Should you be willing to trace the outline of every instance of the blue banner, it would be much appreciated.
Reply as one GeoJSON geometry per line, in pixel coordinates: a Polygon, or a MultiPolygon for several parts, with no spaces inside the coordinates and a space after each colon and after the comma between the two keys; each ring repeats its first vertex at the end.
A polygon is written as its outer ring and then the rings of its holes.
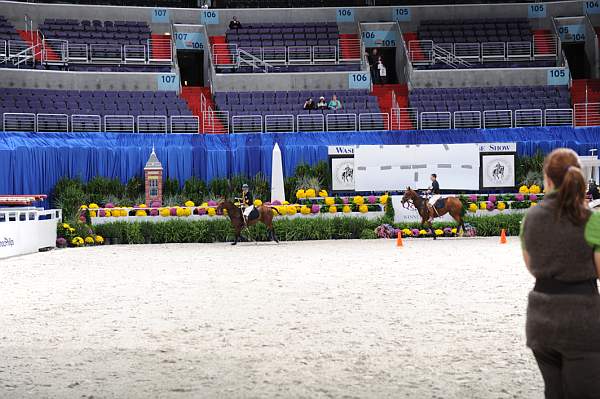
{"type": "Polygon", "coordinates": [[[204,25],[219,24],[219,11],[217,10],[202,10],[200,14],[200,23],[204,25]]]}
{"type": "Polygon", "coordinates": [[[204,36],[203,32],[174,32],[176,48],[178,49],[205,50],[204,36]]]}
{"type": "Polygon", "coordinates": [[[362,31],[361,35],[362,37],[362,41],[366,47],[396,47],[397,41],[397,36],[395,31],[390,31],[372,30],[370,31],[362,31]]]}
{"type": "Polygon", "coordinates": [[[532,19],[539,18],[546,18],[547,14],[547,5],[543,3],[533,3],[535,4],[531,4],[527,5],[528,11],[528,18],[532,19]]]}
{"type": "Polygon", "coordinates": [[[411,19],[411,9],[407,7],[396,7],[392,8],[392,20],[400,22],[409,22],[411,19]]]}
{"type": "Polygon", "coordinates": [[[583,10],[584,14],[599,14],[600,12],[600,1],[598,0],[594,0],[592,1],[584,1],[583,6],[583,10]]]}
{"type": "Polygon", "coordinates": [[[370,79],[370,74],[366,72],[351,72],[348,76],[348,84],[350,89],[370,89],[371,82],[370,79]]]}
{"type": "Polygon", "coordinates": [[[562,42],[585,42],[585,29],[584,25],[579,24],[577,25],[563,25],[558,27],[559,36],[562,42]]]}
{"type": "Polygon", "coordinates": [[[547,85],[568,85],[570,76],[569,69],[567,68],[555,68],[548,70],[547,79],[547,85]]]}
{"type": "Polygon", "coordinates": [[[339,22],[345,23],[346,22],[354,22],[354,16],[355,12],[354,9],[350,8],[337,8],[336,11],[336,21],[339,22]]]}
{"type": "Polygon", "coordinates": [[[170,19],[169,10],[165,8],[153,8],[152,10],[151,8],[152,18],[152,22],[155,23],[169,23],[170,19]]]}
{"type": "Polygon", "coordinates": [[[165,91],[178,91],[180,86],[179,81],[179,76],[175,74],[162,74],[157,77],[157,84],[158,90],[165,91]]]}

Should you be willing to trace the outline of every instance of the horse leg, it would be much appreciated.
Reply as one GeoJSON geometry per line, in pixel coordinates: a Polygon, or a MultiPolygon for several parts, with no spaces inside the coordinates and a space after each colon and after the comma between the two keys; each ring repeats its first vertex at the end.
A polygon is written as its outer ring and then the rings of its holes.
{"type": "Polygon", "coordinates": [[[273,226],[271,224],[270,230],[270,234],[272,238],[272,240],[273,240],[277,243],[279,243],[279,241],[276,236],[275,231],[273,226]]]}
{"type": "Polygon", "coordinates": [[[241,235],[241,228],[236,227],[235,230],[235,235],[234,242],[230,245],[235,245],[240,241],[241,235]]]}

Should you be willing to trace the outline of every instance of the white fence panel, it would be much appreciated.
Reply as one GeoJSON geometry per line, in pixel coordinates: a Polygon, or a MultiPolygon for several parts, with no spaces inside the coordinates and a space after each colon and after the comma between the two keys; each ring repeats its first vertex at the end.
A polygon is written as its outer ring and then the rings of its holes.
{"type": "Polygon", "coordinates": [[[286,47],[280,46],[273,46],[271,47],[264,47],[262,53],[263,61],[273,65],[282,64],[286,64],[287,60],[287,54],[286,47]]]}
{"type": "Polygon", "coordinates": [[[263,120],[262,115],[244,115],[240,116],[232,116],[232,133],[260,133],[263,131],[262,122],[263,120]]]}
{"type": "Polygon", "coordinates": [[[544,126],[573,126],[574,119],[573,116],[573,109],[546,109],[544,112],[544,126]]]}
{"type": "Polygon", "coordinates": [[[203,112],[202,125],[202,132],[207,133],[220,134],[229,133],[229,111],[213,111],[209,106],[208,110],[203,112]]]}
{"type": "Polygon", "coordinates": [[[237,65],[237,61],[236,57],[238,51],[237,48],[237,44],[233,43],[234,44],[213,44],[212,49],[213,62],[216,67],[233,67],[237,65]]]}
{"type": "Polygon", "coordinates": [[[504,61],[506,57],[506,46],[504,42],[485,42],[481,44],[482,58],[482,62],[491,61],[504,61]]]}
{"type": "Polygon", "coordinates": [[[90,44],[90,59],[92,63],[118,63],[122,61],[123,55],[123,49],[121,45],[117,44],[90,44]]]}
{"type": "Polygon", "coordinates": [[[531,59],[532,55],[532,42],[507,42],[507,58],[510,60],[527,60],[531,59]]]}
{"type": "Polygon", "coordinates": [[[167,117],[160,115],[139,115],[137,118],[137,125],[138,133],[167,133],[167,117]]]}
{"type": "Polygon", "coordinates": [[[415,41],[410,41],[408,45],[409,57],[411,62],[415,65],[427,65],[432,64],[434,60],[433,41],[429,40],[417,40],[415,41]]]}
{"type": "Polygon", "coordinates": [[[173,61],[173,53],[172,42],[170,38],[162,38],[158,39],[147,39],[148,59],[149,63],[158,64],[166,64],[170,65],[173,61]]]}
{"type": "Polygon", "coordinates": [[[344,39],[338,39],[338,56],[340,62],[347,62],[360,61],[362,56],[361,49],[361,39],[344,39]],[[347,49],[347,50],[344,54],[339,50],[343,47],[347,49]]]}
{"type": "Polygon", "coordinates": [[[294,132],[294,115],[266,115],[264,119],[265,121],[265,132],[294,132]]]}
{"type": "Polygon", "coordinates": [[[533,40],[533,54],[535,59],[539,59],[558,58],[558,37],[555,35],[549,35],[534,35],[533,40]]]}
{"type": "Polygon", "coordinates": [[[4,62],[8,57],[8,52],[7,41],[2,39],[0,39],[0,62],[4,62]]]}
{"type": "Polygon", "coordinates": [[[357,118],[356,114],[351,113],[341,114],[332,114],[326,114],[326,123],[327,131],[356,131],[357,125],[357,118]]]}
{"type": "Polygon", "coordinates": [[[75,114],[71,116],[71,132],[100,132],[102,127],[101,124],[101,116],[97,115],[87,115],[75,114]]]}
{"type": "Polygon", "coordinates": [[[420,123],[421,129],[425,130],[432,129],[451,129],[451,112],[420,112],[420,123]]]}
{"type": "Polygon", "coordinates": [[[36,132],[36,115],[33,113],[3,113],[3,125],[4,131],[27,132],[36,132]]]}
{"type": "Polygon", "coordinates": [[[199,132],[200,125],[198,116],[170,116],[170,133],[182,133],[191,134],[199,132]]]}
{"type": "Polygon", "coordinates": [[[391,130],[416,130],[419,128],[418,123],[418,110],[415,108],[391,108],[391,130]]]}
{"type": "Polygon", "coordinates": [[[390,130],[390,115],[387,113],[360,113],[359,116],[359,131],[371,131],[390,130]]]}
{"type": "Polygon", "coordinates": [[[134,64],[145,64],[147,59],[146,49],[146,45],[124,45],[124,59],[125,63],[134,64]]]}
{"type": "Polygon", "coordinates": [[[337,59],[337,48],[334,46],[312,46],[313,58],[313,63],[335,63],[337,59]]]}
{"type": "Polygon", "coordinates": [[[288,49],[288,64],[310,64],[312,60],[312,50],[310,46],[289,46],[288,49]]]}
{"type": "Polygon", "coordinates": [[[489,110],[484,112],[483,117],[484,123],[483,121],[484,128],[509,128],[513,127],[512,118],[512,110],[489,110]]]}
{"type": "Polygon", "coordinates": [[[87,44],[83,44],[71,43],[69,41],[67,49],[67,61],[71,61],[83,63],[87,63],[89,60],[89,48],[87,44]]]}
{"type": "Polygon", "coordinates": [[[68,43],[66,40],[50,39],[43,39],[42,61],[48,64],[65,64],[68,60],[68,43]]]}
{"type": "Polygon", "coordinates": [[[135,133],[135,121],[134,116],[128,115],[104,115],[104,129],[106,132],[110,132],[135,133]]]}
{"type": "Polygon", "coordinates": [[[469,61],[479,61],[481,57],[481,47],[479,43],[455,43],[454,46],[454,52],[455,56],[464,60],[469,61]]]}
{"type": "Polygon", "coordinates": [[[515,127],[533,127],[542,126],[543,122],[543,113],[541,109],[520,109],[515,111],[515,127]]]}
{"type": "Polygon", "coordinates": [[[580,103],[574,105],[574,114],[575,126],[600,126],[600,103],[580,103]]]}
{"type": "Polygon", "coordinates": [[[39,113],[37,116],[37,132],[69,132],[69,116],[65,114],[52,114],[39,113]]]}
{"type": "Polygon", "coordinates": [[[297,114],[297,132],[306,132],[325,131],[325,120],[323,114],[297,114]]]}
{"type": "Polygon", "coordinates": [[[464,128],[481,128],[482,122],[481,111],[457,111],[453,113],[453,125],[455,129],[464,128]]]}

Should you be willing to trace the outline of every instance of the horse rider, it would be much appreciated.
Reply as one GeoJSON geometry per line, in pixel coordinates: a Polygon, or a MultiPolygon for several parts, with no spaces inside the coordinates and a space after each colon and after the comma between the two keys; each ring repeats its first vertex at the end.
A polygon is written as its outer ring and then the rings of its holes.
{"type": "Polygon", "coordinates": [[[240,207],[242,210],[245,224],[247,224],[249,216],[253,209],[254,209],[252,192],[251,194],[248,184],[243,184],[242,189],[242,193],[240,201],[240,207]]]}
{"type": "Polygon", "coordinates": [[[430,177],[432,183],[430,189],[429,187],[428,193],[431,195],[428,201],[431,206],[435,209],[435,204],[441,197],[440,188],[439,183],[437,179],[437,175],[433,172],[430,177]]]}

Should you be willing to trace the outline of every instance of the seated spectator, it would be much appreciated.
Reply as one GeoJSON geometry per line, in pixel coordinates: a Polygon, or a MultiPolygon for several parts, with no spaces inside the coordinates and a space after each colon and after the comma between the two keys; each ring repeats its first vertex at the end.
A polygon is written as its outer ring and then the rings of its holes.
{"type": "Polygon", "coordinates": [[[304,110],[313,110],[317,109],[317,107],[315,103],[311,97],[306,100],[303,107],[304,110]]]}
{"type": "Polygon", "coordinates": [[[600,199],[600,191],[597,185],[593,179],[591,181],[590,179],[589,186],[588,195],[590,195],[593,201],[594,200],[600,199]]]}
{"type": "Polygon", "coordinates": [[[326,101],[325,102],[325,97],[321,96],[318,103],[317,104],[317,108],[320,110],[328,109],[328,105],[326,101]]]}
{"type": "Polygon", "coordinates": [[[238,21],[236,16],[235,15],[231,21],[230,21],[229,25],[229,29],[238,29],[242,28],[242,26],[240,22],[238,21]]]}
{"type": "Polygon", "coordinates": [[[328,105],[328,108],[332,110],[337,110],[342,108],[341,102],[338,100],[336,95],[333,95],[331,100],[328,105]]]}
{"type": "Polygon", "coordinates": [[[387,71],[385,66],[381,57],[379,57],[377,68],[379,72],[379,74],[380,80],[382,84],[386,84],[387,82],[387,71]]]}

